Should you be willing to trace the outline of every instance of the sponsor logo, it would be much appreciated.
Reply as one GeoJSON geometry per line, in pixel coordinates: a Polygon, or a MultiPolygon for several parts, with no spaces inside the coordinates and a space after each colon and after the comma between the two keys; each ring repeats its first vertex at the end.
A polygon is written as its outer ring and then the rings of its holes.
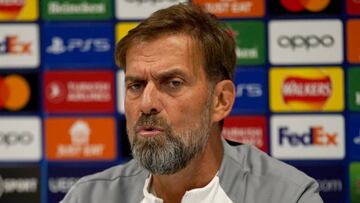
{"type": "Polygon", "coordinates": [[[339,159],[343,158],[345,153],[344,140],[344,120],[342,116],[331,115],[327,116],[315,115],[276,115],[271,118],[271,137],[272,153],[274,157],[284,159],[339,159]]]}
{"type": "Polygon", "coordinates": [[[360,50],[358,44],[360,44],[360,40],[358,36],[360,35],[360,20],[358,19],[351,19],[349,20],[348,20],[346,25],[347,33],[346,31],[347,39],[347,59],[349,62],[350,63],[359,63],[360,61],[360,50]]]}
{"type": "Polygon", "coordinates": [[[83,0],[79,1],[57,0],[43,0],[42,3],[43,5],[42,10],[43,18],[47,20],[106,20],[112,18],[112,7],[111,9],[112,2],[109,0],[83,0]]]}
{"type": "Polygon", "coordinates": [[[260,64],[264,64],[265,60],[265,46],[264,37],[265,39],[264,24],[259,21],[248,21],[246,22],[224,22],[223,25],[227,32],[236,40],[236,45],[235,49],[237,58],[237,64],[247,64],[251,65],[260,64]]]}
{"type": "Polygon", "coordinates": [[[0,160],[36,160],[40,159],[41,155],[41,120],[37,117],[4,117],[0,119],[0,160]]]}
{"type": "Polygon", "coordinates": [[[35,20],[38,16],[38,8],[37,10],[38,5],[38,1],[34,1],[16,0],[0,0],[0,20],[35,20]]]}
{"type": "Polygon", "coordinates": [[[309,64],[342,63],[343,59],[343,39],[342,24],[340,20],[274,20],[269,22],[269,59],[272,64],[309,64]]]}
{"type": "Polygon", "coordinates": [[[305,0],[307,1],[301,0],[280,0],[278,1],[272,1],[269,5],[269,10],[271,15],[280,15],[278,16],[285,15],[315,15],[319,14],[336,15],[340,14],[341,10],[340,10],[343,2],[340,0],[305,0]]]}
{"type": "Polygon", "coordinates": [[[303,48],[307,49],[314,48],[321,46],[326,47],[332,47],[334,44],[334,38],[330,35],[317,36],[315,35],[303,36],[299,35],[291,36],[280,35],[278,39],[278,45],[283,48],[289,48],[294,51],[295,51],[295,49],[303,48]]]}
{"type": "Polygon", "coordinates": [[[36,67],[39,63],[39,48],[38,29],[37,25],[33,24],[4,24],[0,26],[0,60],[1,62],[0,67],[11,68],[32,68],[36,67]]]}
{"type": "Polygon", "coordinates": [[[360,162],[352,162],[350,165],[350,202],[358,202],[358,201],[360,198],[360,162]]]}
{"type": "Polygon", "coordinates": [[[73,184],[77,182],[80,178],[72,177],[60,177],[56,178],[49,178],[48,183],[49,191],[52,193],[67,193],[73,184]]]}
{"type": "Polygon", "coordinates": [[[47,119],[45,123],[46,127],[47,145],[47,153],[48,159],[53,160],[80,159],[88,160],[113,159],[115,156],[115,124],[113,118],[99,118],[77,119],[54,119],[47,119]],[[60,133],[62,135],[62,139],[57,138],[60,133]]]}
{"type": "Polygon", "coordinates": [[[347,88],[348,102],[349,110],[352,111],[360,111],[360,85],[359,81],[360,73],[360,69],[356,67],[354,68],[350,68],[348,71],[348,90],[347,88]]]}
{"type": "Polygon", "coordinates": [[[353,159],[359,159],[360,157],[360,117],[357,115],[350,115],[347,120],[347,128],[348,132],[347,137],[349,142],[348,151],[348,155],[353,159]]]}
{"type": "Polygon", "coordinates": [[[272,111],[278,112],[295,111],[293,112],[320,111],[340,111],[344,109],[343,80],[343,73],[341,68],[327,68],[274,68],[270,70],[270,106],[272,111]]]}
{"type": "Polygon", "coordinates": [[[188,1],[184,0],[116,0],[115,4],[116,8],[116,18],[124,20],[128,19],[129,20],[138,19],[138,20],[147,18],[149,16],[154,12],[163,8],[164,8],[180,3],[188,3],[188,1]]]}
{"type": "Polygon", "coordinates": [[[268,153],[267,136],[267,125],[266,118],[261,116],[232,116],[225,119],[224,127],[222,133],[222,135],[225,139],[240,143],[244,143],[251,144],[268,153]]]}
{"type": "Polygon", "coordinates": [[[305,165],[294,166],[304,172],[315,179],[316,179],[319,184],[319,189],[320,195],[324,202],[332,202],[330,203],[344,202],[345,196],[345,178],[344,174],[346,174],[343,166],[334,164],[335,165],[330,165],[326,164],[327,165],[309,165],[303,166],[305,165]]]}
{"type": "Polygon", "coordinates": [[[106,38],[93,38],[95,39],[89,38],[88,39],[72,38],[68,39],[66,45],[61,37],[56,36],[52,38],[52,40],[51,45],[47,47],[46,51],[47,53],[57,55],[62,54],[67,52],[71,53],[72,52],[107,52],[111,50],[110,40],[106,38]]]}
{"type": "Polygon", "coordinates": [[[360,1],[358,0],[346,0],[346,10],[348,15],[359,15],[360,13],[360,1]]]}
{"type": "Polygon", "coordinates": [[[281,5],[287,10],[293,12],[300,12],[304,10],[306,10],[312,12],[319,12],[323,10],[328,6],[331,1],[332,0],[320,0],[322,1],[316,0],[310,0],[306,1],[300,0],[295,0],[291,1],[287,0],[280,0],[281,5]]]}
{"type": "Polygon", "coordinates": [[[16,167],[4,167],[0,168],[0,198],[1,202],[40,202],[40,170],[37,166],[29,167],[31,166],[23,167],[18,166],[16,167]]]}
{"type": "Polygon", "coordinates": [[[16,132],[12,131],[10,132],[6,132],[0,131],[0,146],[3,145],[6,147],[9,147],[15,145],[29,145],[33,142],[34,136],[31,132],[26,131],[20,132],[16,132]]]}
{"type": "Polygon", "coordinates": [[[279,127],[279,145],[285,145],[285,143],[294,146],[302,145],[306,146],[311,145],[326,145],[324,146],[331,145],[337,145],[337,134],[335,133],[327,133],[323,128],[323,126],[317,126],[315,127],[311,126],[308,132],[300,133],[290,131],[288,127],[279,127]]]}
{"type": "Polygon", "coordinates": [[[82,177],[86,175],[92,174],[103,170],[113,165],[113,164],[110,165],[105,163],[98,165],[100,164],[89,164],[83,165],[79,164],[73,165],[61,166],[57,164],[49,164],[47,170],[48,174],[47,181],[47,202],[60,202],[64,197],[74,183],[82,177]]]}
{"type": "Polygon", "coordinates": [[[13,113],[21,111],[22,112],[34,112],[38,111],[39,107],[38,100],[38,90],[37,92],[38,84],[38,74],[34,72],[32,73],[20,73],[13,72],[9,73],[0,73],[0,112],[9,112],[13,113]]]}
{"type": "Polygon", "coordinates": [[[66,71],[54,71],[45,73],[45,110],[48,112],[112,112],[114,109],[114,97],[113,93],[114,87],[113,71],[94,71],[90,72],[72,71],[64,72],[66,71]]]}
{"type": "Polygon", "coordinates": [[[27,81],[23,76],[16,74],[12,74],[4,77],[0,77],[0,88],[1,92],[0,97],[0,110],[4,108],[11,111],[17,111],[22,109],[29,103],[31,95],[31,89],[28,82],[27,81]]]}
{"type": "Polygon", "coordinates": [[[26,41],[28,42],[21,41],[19,40],[19,36],[15,35],[8,35],[1,41],[0,42],[0,54],[3,55],[16,55],[27,54],[31,54],[31,49],[30,51],[31,46],[31,42],[26,41]]]}
{"type": "Polygon", "coordinates": [[[113,37],[114,33],[112,25],[109,23],[82,23],[74,24],[60,23],[58,24],[48,24],[44,26],[44,30],[43,56],[44,54],[43,60],[45,64],[51,68],[58,68],[60,65],[70,67],[113,67],[113,54],[114,44],[113,37]]]}
{"type": "Polygon", "coordinates": [[[117,91],[118,99],[117,97],[118,105],[117,103],[118,111],[119,113],[124,114],[125,112],[124,104],[125,96],[125,74],[124,70],[119,70],[117,73],[117,91]]]}
{"type": "Polygon", "coordinates": [[[265,70],[261,69],[237,69],[235,75],[236,95],[235,103],[233,108],[232,113],[257,112],[265,112],[267,104],[267,91],[265,88],[267,85],[267,75],[265,70]]]}
{"type": "Polygon", "coordinates": [[[203,0],[194,0],[196,1],[192,1],[192,3],[202,6],[203,8],[219,17],[260,17],[264,16],[264,1],[262,0],[233,0],[227,1],[217,0],[213,1],[203,0]]]}
{"type": "Polygon", "coordinates": [[[122,38],[126,36],[130,30],[136,27],[139,23],[137,22],[121,22],[116,24],[116,42],[119,42],[122,38]]]}

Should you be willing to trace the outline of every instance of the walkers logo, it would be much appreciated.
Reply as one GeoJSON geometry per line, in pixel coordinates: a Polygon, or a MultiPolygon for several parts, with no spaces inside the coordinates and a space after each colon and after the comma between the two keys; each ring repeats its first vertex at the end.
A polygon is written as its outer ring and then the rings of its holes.
{"type": "Polygon", "coordinates": [[[188,1],[186,0],[151,0],[147,1],[141,0],[116,0],[116,17],[119,19],[124,20],[128,19],[127,20],[131,19],[136,20],[144,19],[151,15],[154,12],[163,8],[166,8],[172,5],[174,5],[180,3],[188,3],[188,1]]]}
{"type": "Polygon", "coordinates": [[[356,115],[349,115],[347,118],[347,136],[349,145],[348,146],[348,155],[353,159],[359,159],[360,157],[360,116],[356,115]]]}
{"type": "Polygon", "coordinates": [[[107,160],[114,159],[116,155],[115,122],[113,118],[105,117],[101,118],[84,118],[80,119],[72,118],[49,118],[45,120],[46,151],[48,160],[107,160]]]}
{"type": "Polygon", "coordinates": [[[39,64],[39,46],[38,29],[37,25],[33,24],[2,24],[0,27],[0,68],[36,68],[39,64]]]}
{"type": "MultiPolygon", "coordinates": [[[[350,63],[360,63],[360,45],[359,47],[360,41],[359,37],[360,35],[360,20],[357,20],[359,19],[354,20],[351,19],[347,21],[347,48],[347,59],[349,62],[350,63]]],[[[359,4],[360,6],[360,2],[359,0],[359,4]]]]}
{"type": "Polygon", "coordinates": [[[40,202],[40,190],[41,186],[40,175],[40,168],[37,166],[28,166],[22,167],[16,166],[18,167],[0,167],[0,202],[19,202],[36,203],[40,202]]]}
{"type": "Polygon", "coordinates": [[[342,24],[340,20],[274,20],[269,22],[269,59],[272,64],[323,64],[342,63],[343,59],[343,39],[342,24]]]}
{"type": "Polygon", "coordinates": [[[360,162],[352,162],[350,165],[350,201],[353,203],[358,203],[360,199],[360,162]]]}
{"type": "Polygon", "coordinates": [[[299,169],[315,179],[316,179],[319,184],[320,195],[325,203],[334,203],[345,202],[345,186],[346,188],[345,179],[345,171],[343,167],[338,165],[310,165],[302,166],[300,165],[295,167],[299,169]]]}
{"type": "Polygon", "coordinates": [[[36,20],[38,17],[38,0],[0,0],[0,21],[11,21],[15,20],[28,21],[36,20]]]}
{"type": "MultiPolygon", "coordinates": [[[[47,197],[48,197],[47,202],[60,202],[73,184],[79,179],[84,176],[95,173],[101,171],[106,168],[102,163],[100,167],[98,164],[80,166],[77,163],[76,166],[69,166],[49,165],[48,170],[48,190],[47,188],[48,193],[47,197]]],[[[109,164],[104,164],[107,165],[109,164]]]]}
{"type": "Polygon", "coordinates": [[[115,100],[114,95],[114,78],[113,71],[53,71],[49,72],[45,72],[44,82],[45,86],[44,88],[45,96],[45,111],[51,113],[90,112],[107,112],[109,113],[114,111],[115,100]]]}
{"type": "Polygon", "coordinates": [[[38,75],[35,73],[27,73],[25,74],[21,73],[17,73],[11,72],[13,73],[0,73],[0,112],[9,112],[13,113],[21,111],[22,112],[35,112],[39,110],[38,95],[38,90],[37,92],[38,84],[38,75]]]}
{"type": "Polygon", "coordinates": [[[73,66],[90,67],[105,67],[112,68],[114,63],[113,57],[114,43],[114,31],[111,23],[90,23],[74,24],[76,23],[69,24],[63,23],[65,24],[46,24],[44,28],[43,59],[44,63],[51,68],[57,68],[60,66],[68,66],[75,67],[73,66]]]}
{"type": "Polygon", "coordinates": [[[321,111],[342,111],[344,107],[343,83],[344,84],[343,72],[341,68],[330,67],[328,68],[273,68],[270,71],[270,107],[273,112],[298,112],[321,111]]]}
{"type": "Polygon", "coordinates": [[[116,42],[120,41],[121,39],[127,35],[130,30],[136,27],[139,23],[137,22],[121,22],[116,24],[116,42]]]}
{"type": "Polygon", "coordinates": [[[258,112],[266,112],[268,104],[267,103],[267,89],[265,89],[267,86],[267,72],[263,69],[237,69],[234,81],[236,86],[236,97],[232,113],[239,114],[239,113],[258,112]]]}
{"type": "Polygon", "coordinates": [[[110,19],[112,15],[112,9],[110,0],[77,0],[73,1],[63,0],[43,0],[42,12],[44,19],[49,20],[103,20],[110,19]]]}
{"type": "Polygon", "coordinates": [[[6,161],[13,160],[31,160],[35,161],[41,159],[41,122],[39,117],[18,117],[0,117],[0,160],[6,161]]]}
{"type": "Polygon", "coordinates": [[[267,122],[265,116],[232,116],[225,119],[224,127],[222,132],[222,136],[226,139],[234,142],[251,144],[257,147],[263,151],[268,153],[267,134],[267,122]]]}
{"type": "Polygon", "coordinates": [[[280,0],[278,1],[273,1],[269,4],[270,10],[270,14],[273,15],[289,15],[293,14],[298,15],[309,15],[322,14],[335,15],[340,14],[340,9],[343,3],[339,0],[305,0],[307,1],[301,0],[280,0]]]}
{"type": "Polygon", "coordinates": [[[214,14],[219,17],[231,18],[242,17],[260,17],[264,16],[265,8],[265,4],[264,0],[232,0],[228,1],[220,0],[195,0],[191,2],[204,8],[208,11],[214,14]]]}
{"type": "Polygon", "coordinates": [[[360,15],[360,1],[358,0],[346,0],[346,6],[347,14],[350,15],[360,15]]]}
{"type": "Polygon", "coordinates": [[[250,65],[259,64],[265,64],[265,45],[264,38],[265,40],[264,28],[264,24],[260,21],[231,22],[223,22],[223,26],[229,33],[229,34],[233,36],[236,42],[236,46],[235,48],[237,59],[237,65],[242,64],[250,65]]]}
{"type": "Polygon", "coordinates": [[[357,66],[356,68],[350,68],[348,71],[348,101],[349,109],[352,111],[360,111],[360,80],[359,82],[360,74],[360,70],[357,66]]]}
{"type": "Polygon", "coordinates": [[[344,120],[342,116],[332,115],[325,116],[317,115],[279,115],[271,117],[271,141],[272,155],[277,158],[284,159],[343,159],[345,154],[344,139],[344,120]]]}

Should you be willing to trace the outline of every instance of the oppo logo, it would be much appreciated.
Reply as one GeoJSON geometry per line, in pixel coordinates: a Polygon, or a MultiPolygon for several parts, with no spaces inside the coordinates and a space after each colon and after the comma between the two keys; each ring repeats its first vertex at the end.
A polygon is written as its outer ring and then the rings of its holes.
{"type": "Polygon", "coordinates": [[[290,48],[293,50],[297,49],[304,48],[307,50],[321,46],[327,48],[331,47],[335,44],[335,39],[330,35],[317,36],[315,35],[302,36],[300,35],[289,36],[281,35],[278,39],[277,41],[278,45],[282,48],[290,48]]]}
{"type": "Polygon", "coordinates": [[[5,132],[0,131],[0,146],[4,145],[10,147],[8,146],[19,145],[27,145],[31,144],[34,138],[33,137],[32,133],[27,131],[19,132],[21,133],[13,131],[5,132]]]}

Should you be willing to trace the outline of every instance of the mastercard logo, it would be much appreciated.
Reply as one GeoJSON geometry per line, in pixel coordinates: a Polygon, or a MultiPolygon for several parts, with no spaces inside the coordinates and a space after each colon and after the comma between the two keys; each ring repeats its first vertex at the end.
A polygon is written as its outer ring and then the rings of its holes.
{"type": "Polygon", "coordinates": [[[25,107],[28,103],[30,99],[30,87],[27,81],[21,76],[16,74],[12,74],[5,77],[0,77],[0,110],[2,109],[6,109],[10,111],[16,111],[21,109],[25,107]]]}
{"type": "Polygon", "coordinates": [[[331,0],[280,0],[281,3],[283,7],[289,11],[294,12],[300,12],[306,10],[306,11],[315,12],[319,12],[325,9],[329,4],[331,0]]]}

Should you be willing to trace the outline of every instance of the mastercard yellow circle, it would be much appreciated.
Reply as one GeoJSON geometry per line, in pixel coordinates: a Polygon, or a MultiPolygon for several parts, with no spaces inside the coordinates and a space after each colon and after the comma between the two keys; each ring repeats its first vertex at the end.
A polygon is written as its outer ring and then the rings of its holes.
{"type": "Polygon", "coordinates": [[[30,97],[30,89],[29,85],[25,79],[22,76],[14,74],[16,75],[11,75],[7,76],[4,80],[4,82],[9,89],[9,94],[7,99],[4,104],[4,105],[7,109],[11,111],[15,111],[20,109],[24,107],[29,101],[30,97]]]}
{"type": "Polygon", "coordinates": [[[302,5],[309,11],[315,12],[319,12],[325,9],[329,4],[331,0],[301,0],[302,5]]]}

